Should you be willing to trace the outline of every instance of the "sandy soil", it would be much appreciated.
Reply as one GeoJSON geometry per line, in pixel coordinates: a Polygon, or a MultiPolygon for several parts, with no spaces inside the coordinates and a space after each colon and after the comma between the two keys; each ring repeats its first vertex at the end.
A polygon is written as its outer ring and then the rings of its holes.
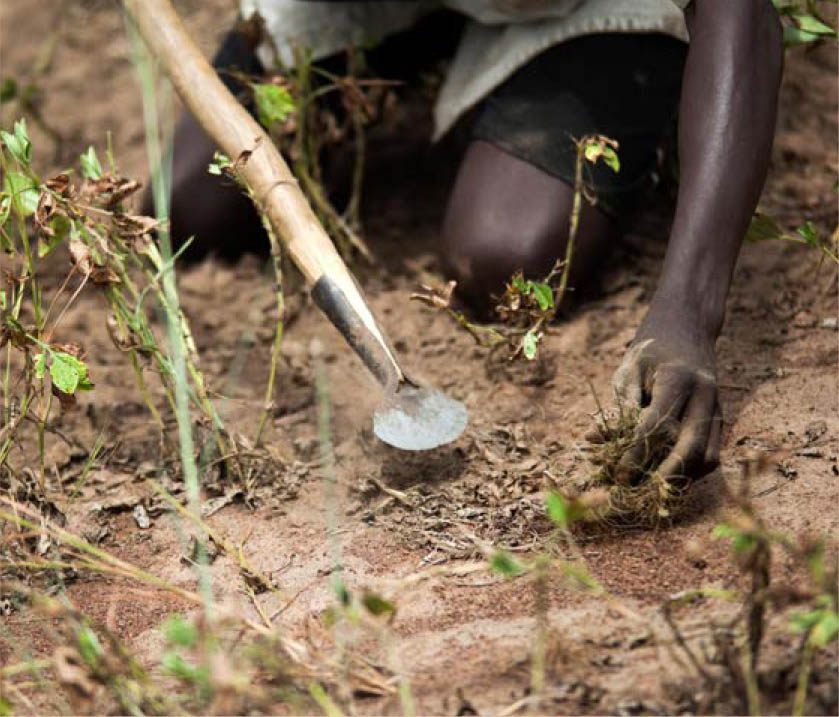
{"type": "MultiPolygon", "coordinates": [[[[596,407],[587,382],[607,398],[610,377],[646,308],[663,254],[669,208],[662,196],[641,216],[604,271],[604,291],[549,333],[538,361],[524,366],[493,362],[444,316],[407,299],[420,281],[437,270],[432,249],[453,161],[437,151],[386,141],[368,179],[365,227],[380,264],[358,271],[371,303],[409,368],[464,402],[470,410],[470,427],[455,444],[428,453],[404,454],[383,446],[372,437],[369,417],[378,397],[373,383],[334,330],[290,280],[290,312],[268,440],[279,460],[246,503],[240,495],[209,518],[211,526],[245,548],[254,565],[276,577],[286,594],[301,593],[276,621],[293,634],[304,636],[307,622],[332,603],[325,485],[317,458],[317,412],[309,347],[315,337],[322,343],[333,408],[332,428],[340,489],[338,538],[344,579],[350,589],[379,586],[433,564],[456,565],[475,557],[484,541],[526,555],[543,548],[550,533],[542,511],[544,490],[586,467],[585,435],[596,407]]],[[[591,572],[617,599],[653,624],[661,624],[661,602],[673,593],[701,586],[734,587],[743,582],[725,547],[710,532],[729,508],[722,487],[738,481],[741,459],[753,450],[788,452],[751,486],[756,507],[774,527],[794,535],[837,534],[839,433],[835,272],[804,246],[745,245],[734,279],[726,325],[719,342],[719,378],[726,425],[722,467],[692,490],[687,517],[676,525],[652,531],[601,531],[580,543],[591,572]]],[[[66,510],[69,525],[98,538],[100,546],[180,585],[194,586],[194,573],[182,563],[182,534],[167,514],[152,514],[151,528],[140,529],[130,514],[134,504],[154,505],[146,478],[159,467],[158,440],[127,366],[106,335],[99,296],[87,290],[63,322],[66,338],[84,342],[96,386],[76,412],[58,417],[55,426],[84,448],[75,450],[55,439],[47,450],[51,472],[67,481],[78,475],[86,451],[100,434],[106,447],[84,491],[66,510]],[[110,500],[117,508],[93,514],[90,506],[110,500]]],[[[43,170],[66,165],[91,142],[102,148],[109,129],[123,173],[144,177],[142,113],[120,15],[109,2],[56,2],[5,2],[0,10],[2,76],[31,77],[33,63],[54,43],[48,67],[35,81],[42,92],[42,115],[65,138],[54,159],[50,139],[36,127],[32,131],[43,170]]],[[[497,713],[526,694],[535,622],[534,584],[527,580],[506,581],[484,574],[428,579],[401,598],[394,626],[397,649],[412,679],[421,713],[497,713]]],[[[696,711],[702,686],[605,599],[593,597],[556,578],[549,583],[549,711],[560,713],[696,711]]],[[[258,260],[247,258],[234,266],[208,261],[180,275],[182,298],[223,415],[236,433],[253,436],[266,381],[275,313],[270,282],[258,260]]],[[[791,229],[810,219],[824,232],[836,227],[837,104],[835,51],[789,54],[771,173],[760,206],[791,229]]],[[[120,580],[84,575],[69,584],[69,595],[79,607],[144,651],[154,644],[161,619],[186,606],[164,592],[141,593],[120,580]]],[[[24,610],[0,619],[0,663],[9,660],[22,640],[36,653],[50,651],[50,639],[24,610]]],[[[188,1],[179,6],[207,52],[235,13],[234,3],[188,1]]],[[[221,555],[213,564],[213,585],[219,600],[252,613],[235,563],[221,555]]],[[[815,675],[814,711],[836,714],[836,650],[821,656],[815,675]]],[[[796,644],[780,616],[771,622],[764,657],[766,671],[792,661],[796,644]]],[[[709,601],[683,613],[693,626],[727,614],[728,609],[709,601]]],[[[775,683],[766,710],[788,711],[790,675],[775,683]]],[[[384,713],[399,707],[385,698],[359,702],[359,711],[384,713]]],[[[777,581],[802,579],[783,556],[772,567],[777,581]]],[[[268,615],[282,606],[287,598],[270,594],[259,598],[268,615]]],[[[714,706],[721,712],[742,710],[737,701],[714,706]]],[[[213,476],[212,487],[228,491],[223,476],[213,476]]]]}

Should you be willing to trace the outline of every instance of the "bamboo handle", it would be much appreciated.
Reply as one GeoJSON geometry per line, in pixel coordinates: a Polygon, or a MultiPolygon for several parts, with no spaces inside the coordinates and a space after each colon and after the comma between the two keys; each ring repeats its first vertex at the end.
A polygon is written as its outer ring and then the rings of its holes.
{"type": "Polygon", "coordinates": [[[292,259],[315,290],[313,294],[321,307],[381,382],[385,384],[402,381],[404,377],[385,335],[362,296],[357,285],[316,216],[283,158],[264,130],[226,88],[191,39],[169,0],[123,0],[124,6],[146,44],[168,76],[182,100],[206,132],[232,161],[248,150],[253,153],[238,171],[250,187],[292,259]],[[323,304],[337,301],[339,306],[323,304]]]}

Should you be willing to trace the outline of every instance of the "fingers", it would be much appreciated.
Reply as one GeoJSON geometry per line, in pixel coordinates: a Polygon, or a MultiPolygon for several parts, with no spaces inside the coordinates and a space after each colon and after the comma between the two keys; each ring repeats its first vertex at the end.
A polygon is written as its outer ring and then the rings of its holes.
{"type": "Polygon", "coordinates": [[[644,363],[642,359],[643,351],[653,340],[646,340],[630,348],[615,373],[613,379],[613,388],[616,396],[620,402],[640,407],[642,405],[644,381],[644,363]]]}
{"type": "Polygon", "coordinates": [[[627,484],[635,474],[641,471],[663,444],[675,440],[678,429],[678,419],[694,388],[695,376],[690,370],[680,366],[661,366],[653,378],[651,405],[642,411],[639,423],[635,431],[632,444],[621,458],[616,473],[616,481],[627,484]]]}
{"type": "MultiPolygon", "coordinates": [[[[678,483],[704,475],[707,455],[711,447],[712,430],[720,435],[721,415],[718,408],[715,384],[709,380],[699,379],[688,403],[682,421],[677,442],[657,470],[658,476],[666,481],[678,483]]],[[[714,438],[717,443],[717,457],[719,436],[714,438]]]]}

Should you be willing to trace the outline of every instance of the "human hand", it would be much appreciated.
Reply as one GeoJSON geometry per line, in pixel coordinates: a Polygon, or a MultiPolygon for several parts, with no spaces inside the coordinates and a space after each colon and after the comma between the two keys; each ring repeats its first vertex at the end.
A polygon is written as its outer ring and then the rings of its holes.
{"type": "Polygon", "coordinates": [[[612,380],[617,399],[623,405],[641,409],[632,444],[618,462],[616,477],[619,482],[630,483],[644,471],[652,469],[665,481],[678,483],[701,477],[714,470],[718,466],[721,440],[722,416],[718,400],[713,337],[682,316],[674,320],[671,311],[660,311],[653,305],[612,380]],[[667,446],[673,446],[657,468],[648,463],[667,446]]]}

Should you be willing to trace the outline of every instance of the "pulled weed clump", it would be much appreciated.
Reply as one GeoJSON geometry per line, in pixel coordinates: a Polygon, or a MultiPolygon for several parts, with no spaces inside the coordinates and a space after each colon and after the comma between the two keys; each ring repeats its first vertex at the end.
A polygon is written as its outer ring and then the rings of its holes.
{"type": "Polygon", "coordinates": [[[622,475],[621,461],[639,439],[636,433],[641,409],[619,404],[609,417],[601,411],[594,433],[591,437],[591,464],[594,470],[567,490],[569,497],[585,501],[588,494],[594,493],[603,497],[596,509],[589,512],[587,521],[617,526],[655,526],[674,518],[683,510],[686,486],[661,477],[656,469],[674,446],[672,441],[644,438],[649,448],[644,465],[637,467],[629,480],[622,475]]]}

